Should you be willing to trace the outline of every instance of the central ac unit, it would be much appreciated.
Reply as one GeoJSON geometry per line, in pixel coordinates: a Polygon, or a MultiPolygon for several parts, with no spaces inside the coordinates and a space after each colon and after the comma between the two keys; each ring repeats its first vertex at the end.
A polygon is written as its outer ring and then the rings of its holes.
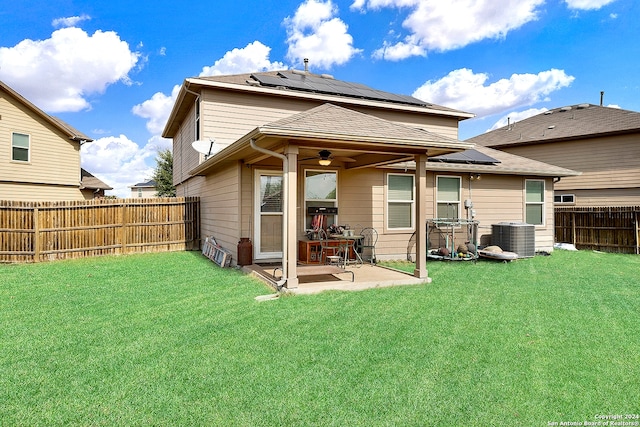
{"type": "Polygon", "coordinates": [[[505,251],[517,253],[519,258],[535,257],[535,226],[531,224],[515,222],[502,222],[497,224],[492,224],[492,244],[500,247],[505,251]]]}

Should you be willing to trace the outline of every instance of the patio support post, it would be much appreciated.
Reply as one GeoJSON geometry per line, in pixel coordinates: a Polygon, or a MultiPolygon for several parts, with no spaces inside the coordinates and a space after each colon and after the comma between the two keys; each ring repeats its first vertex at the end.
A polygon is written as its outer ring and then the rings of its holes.
{"type": "Polygon", "coordinates": [[[415,174],[416,198],[416,266],[414,272],[414,276],[420,278],[428,278],[428,273],[426,264],[427,254],[426,196],[427,191],[426,172],[426,167],[429,156],[425,155],[415,155],[415,161],[416,165],[415,174]]]}
{"type": "Polygon", "coordinates": [[[284,180],[288,183],[285,187],[287,192],[286,199],[288,204],[283,208],[286,209],[287,215],[285,215],[286,221],[282,227],[287,227],[286,240],[283,244],[283,252],[287,265],[287,289],[297,288],[299,283],[297,271],[297,188],[297,165],[299,150],[298,146],[292,145],[286,145],[284,152],[287,159],[287,171],[284,180]]]}

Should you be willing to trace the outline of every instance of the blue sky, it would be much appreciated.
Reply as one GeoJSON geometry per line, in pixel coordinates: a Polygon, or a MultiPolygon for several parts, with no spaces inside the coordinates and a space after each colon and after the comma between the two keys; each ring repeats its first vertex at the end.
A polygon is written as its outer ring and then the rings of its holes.
{"type": "Polygon", "coordinates": [[[179,85],[186,77],[294,68],[303,69],[302,58],[309,57],[311,72],[332,74],[338,79],[362,83],[381,90],[416,96],[426,101],[475,113],[477,117],[460,123],[460,139],[465,139],[506,123],[507,116],[516,121],[555,107],[587,102],[598,104],[602,90],[606,106],[640,111],[640,2],[629,0],[360,0],[252,2],[182,2],[159,0],[154,2],[66,0],[23,0],[19,2],[0,0],[0,79],[48,113],[61,118],[96,141],[82,147],[82,166],[115,188],[110,194],[128,196],[128,186],[150,178],[158,149],[171,147],[160,135],[179,85]]]}

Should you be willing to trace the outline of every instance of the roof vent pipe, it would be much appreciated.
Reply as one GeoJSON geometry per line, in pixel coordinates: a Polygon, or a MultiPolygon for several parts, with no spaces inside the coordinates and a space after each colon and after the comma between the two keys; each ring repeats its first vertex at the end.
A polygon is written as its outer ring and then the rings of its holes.
{"type": "Polygon", "coordinates": [[[304,58],[303,60],[304,64],[304,71],[308,73],[309,71],[308,66],[309,60],[308,58],[304,58]]]}
{"type": "Polygon", "coordinates": [[[603,103],[604,91],[601,91],[600,94],[600,106],[603,106],[603,103]]]}

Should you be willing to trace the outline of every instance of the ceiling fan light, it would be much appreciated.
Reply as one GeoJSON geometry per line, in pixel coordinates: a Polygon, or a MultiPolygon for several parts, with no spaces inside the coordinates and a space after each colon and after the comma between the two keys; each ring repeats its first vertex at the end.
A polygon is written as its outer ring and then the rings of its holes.
{"type": "Polygon", "coordinates": [[[331,161],[330,155],[331,157],[331,152],[327,150],[322,150],[318,153],[320,158],[319,163],[322,166],[328,166],[330,165],[332,160],[331,161]]]}

